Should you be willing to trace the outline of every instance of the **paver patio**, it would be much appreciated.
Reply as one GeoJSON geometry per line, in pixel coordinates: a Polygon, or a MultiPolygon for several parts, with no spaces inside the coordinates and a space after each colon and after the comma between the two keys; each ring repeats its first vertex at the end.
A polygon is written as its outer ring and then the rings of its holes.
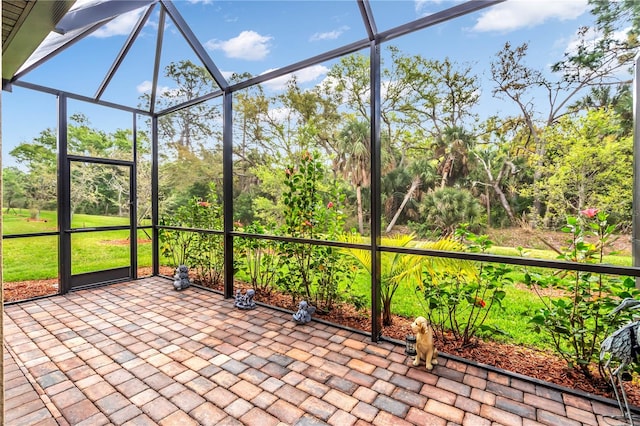
{"type": "Polygon", "coordinates": [[[273,425],[443,425],[567,426],[620,424],[605,416],[620,414],[614,402],[578,393],[446,356],[432,372],[412,366],[402,347],[389,342],[372,343],[367,336],[315,321],[301,326],[293,322],[289,313],[261,306],[249,311],[240,311],[221,295],[193,287],[181,292],[174,292],[171,281],[161,278],[149,278],[6,306],[4,319],[5,415],[7,425],[220,425],[237,424],[266,426],[273,425]]]}

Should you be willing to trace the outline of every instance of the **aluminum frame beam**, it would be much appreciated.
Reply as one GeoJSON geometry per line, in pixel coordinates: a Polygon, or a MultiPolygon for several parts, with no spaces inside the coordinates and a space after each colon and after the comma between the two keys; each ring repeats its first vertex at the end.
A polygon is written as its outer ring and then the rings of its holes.
{"type": "Polygon", "coordinates": [[[148,7],[145,13],[140,18],[124,44],[110,68],[106,74],[95,95],[95,99],[100,99],[105,90],[122,63],[125,57],[142,30],[153,10],[155,3],[148,7]]]}
{"type": "Polygon", "coordinates": [[[227,81],[210,57],[207,53],[205,49],[177,9],[174,5],[172,1],[166,0],[160,0],[163,6],[177,27],[200,60],[222,90],[228,89],[229,85],[227,81]]]}
{"type": "Polygon", "coordinates": [[[157,2],[159,0],[112,1],[114,0],[107,0],[100,3],[70,11],[61,19],[55,27],[55,31],[61,34],[80,29],[87,26],[105,22],[113,19],[121,15],[157,2]]]}

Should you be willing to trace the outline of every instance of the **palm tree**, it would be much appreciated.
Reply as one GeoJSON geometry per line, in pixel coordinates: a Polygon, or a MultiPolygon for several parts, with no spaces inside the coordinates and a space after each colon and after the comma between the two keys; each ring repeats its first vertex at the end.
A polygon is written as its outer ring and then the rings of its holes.
{"type": "MultiPolygon", "coordinates": [[[[383,321],[384,326],[392,325],[391,307],[393,298],[400,285],[409,285],[418,286],[422,284],[422,277],[423,267],[429,262],[430,267],[450,269],[452,265],[462,262],[455,259],[439,258],[429,258],[425,256],[403,254],[399,253],[383,252],[381,256],[381,294],[383,321]]],[[[460,251],[464,248],[460,243],[449,239],[442,239],[438,241],[414,243],[415,234],[399,234],[394,236],[381,238],[381,246],[402,247],[413,247],[436,250],[460,251]]],[[[367,250],[349,248],[344,251],[356,259],[359,264],[371,274],[371,252],[367,250]]],[[[368,242],[363,237],[353,235],[346,238],[348,242],[362,244],[368,242]]]]}
{"type": "Polygon", "coordinates": [[[361,235],[364,235],[364,220],[362,196],[362,188],[370,184],[370,132],[368,123],[354,119],[351,119],[345,126],[340,133],[339,142],[340,142],[338,155],[334,161],[335,167],[355,187],[356,193],[358,228],[361,235]]]}
{"type": "Polygon", "coordinates": [[[452,235],[459,223],[473,223],[481,213],[481,206],[469,191],[463,189],[449,188],[444,188],[433,192],[424,197],[423,202],[420,208],[424,220],[435,228],[441,230],[444,235],[452,235]]]}
{"type": "Polygon", "coordinates": [[[470,151],[472,147],[472,136],[462,128],[456,126],[447,128],[438,138],[434,146],[435,150],[434,155],[439,161],[437,172],[441,177],[440,187],[444,188],[451,185],[457,178],[466,177],[469,173],[469,169],[470,151]]]}
{"type": "Polygon", "coordinates": [[[412,176],[410,185],[404,185],[408,188],[399,207],[388,225],[385,231],[387,233],[391,232],[397,221],[410,200],[420,197],[425,187],[429,187],[433,185],[436,174],[433,166],[427,160],[419,160],[412,163],[406,170],[405,176],[412,176]]]}

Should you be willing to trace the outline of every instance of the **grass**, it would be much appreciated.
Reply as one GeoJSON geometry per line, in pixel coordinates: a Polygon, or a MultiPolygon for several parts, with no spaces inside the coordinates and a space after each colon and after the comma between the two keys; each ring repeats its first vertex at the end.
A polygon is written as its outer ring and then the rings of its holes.
{"type": "MultiPolygon", "coordinates": [[[[7,239],[3,240],[3,269],[5,282],[54,278],[58,277],[58,236],[7,239]]],[[[495,305],[485,324],[508,332],[508,336],[492,336],[497,340],[506,340],[516,344],[547,349],[551,348],[551,343],[546,336],[533,333],[528,321],[543,305],[535,294],[515,286],[507,286],[505,290],[507,294],[501,307],[495,305]]],[[[128,231],[103,231],[72,234],[72,273],[76,274],[129,265],[128,231]]],[[[3,213],[3,230],[5,234],[49,232],[56,230],[56,217],[54,212],[41,211],[41,221],[29,221],[29,211],[3,213]]],[[[407,317],[426,316],[426,305],[420,295],[408,285],[400,285],[393,299],[393,313],[407,317]]],[[[103,216],[83,215],[74,215],[73,221],[74,227],[92,227],[127,224],[127,219],[103,216]]],[[[363,295],[370,304],[370,282],[368,273],[362,269],[352,286],[352,292],[363,295]]],[[[141,267],[151,265],[151,243],[138,244],[138,262],[141,267]]],[[[557,254],[551,250],[527,249],[527,257],[546,259],[557,259],[557,254]]],[[[631,256],[612,255],[605,258],[605,262],[616,265],[631,265],[631,256]]],[[[492,247],[490,252],[494,254],[520,256],[518,250],[511,247],[492,247]]],[[[511,275],[515,283],[521,282],[523,274],[517,267],[511,275]]],[[[146,235],[140,230],[139,239],[146,239],[146,235]]],[[[238,273],[237,278],[242,278],[242,273],[238,273]]]]}
{"type": "MultiPolygon", "coordinates": [[[[58,278],[58,236],[45,236],[3,239],[3,281],[10,282],[58,278]]],[[[121,231],[106,231],[86,233],[77,233],[72,235],[72,275],[126,266],[130,265],[129,230],[121,231]]],[[[3,213],[3,234],[36,233],[56,231],[56,217],[54,212],[41,211],[40,221],[29,221],[29,211],[3,213]]],[[[74,215],[74,227],[91,227],[128,224],[127,219],[104,216],[83,215],[74,215]]],[[[151,266],[151,256],[150,243],[138,243],[138,266],[151,266]]],[[[145,240],[146,236],[139,230],[139,239],[145,240]]]]}

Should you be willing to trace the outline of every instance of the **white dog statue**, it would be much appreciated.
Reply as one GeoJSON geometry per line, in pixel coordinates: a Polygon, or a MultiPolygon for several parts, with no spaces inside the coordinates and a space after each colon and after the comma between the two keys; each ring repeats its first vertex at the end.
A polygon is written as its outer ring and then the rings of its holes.
{"type": "Polygon", "coordinates": [[[437,358],[438,352],[433,343],[433,331],[430,325],[425,318],[420,316],[415,319],[411,326],[411,330],[416,336],[416,355],[412,365],[418,366],[423,358],[424,359],[427,370],[432,370],[434,365],[438,365],[437,358]]]}

